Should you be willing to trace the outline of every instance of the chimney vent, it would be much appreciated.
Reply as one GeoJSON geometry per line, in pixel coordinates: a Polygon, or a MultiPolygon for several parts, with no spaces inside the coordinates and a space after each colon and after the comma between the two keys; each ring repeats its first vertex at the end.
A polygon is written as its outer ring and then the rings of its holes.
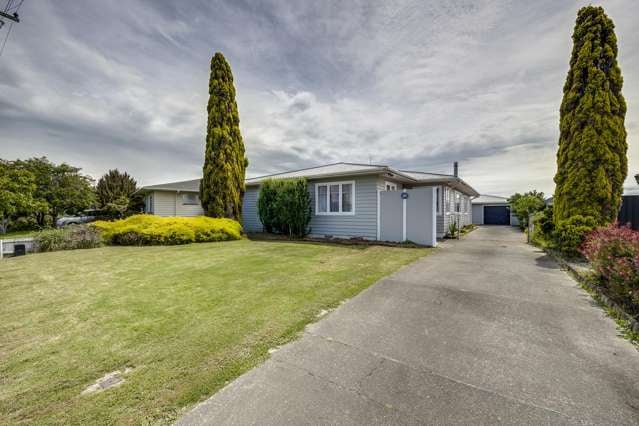
{"type": "Polygon", "coordinates": [[[458,163],[456,160],[454,163],[454,168],[453,173],[455,177],[458,177],[458,163]]]}

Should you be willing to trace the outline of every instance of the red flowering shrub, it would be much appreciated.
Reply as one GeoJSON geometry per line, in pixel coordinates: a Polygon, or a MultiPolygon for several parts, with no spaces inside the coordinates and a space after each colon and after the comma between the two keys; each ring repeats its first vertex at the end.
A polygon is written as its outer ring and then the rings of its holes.
{"type": "Polygon", "coordinates": [[[639,313],[639,232],[633,230],[629,227],[613,224],[606,227],[599,228],[589,233],[581,247],[581,252],[591,263],[596,272],[602,279],[602,285],[609,291],[609,295],[622,304],[628,306],[633,313],[639,313]]]}

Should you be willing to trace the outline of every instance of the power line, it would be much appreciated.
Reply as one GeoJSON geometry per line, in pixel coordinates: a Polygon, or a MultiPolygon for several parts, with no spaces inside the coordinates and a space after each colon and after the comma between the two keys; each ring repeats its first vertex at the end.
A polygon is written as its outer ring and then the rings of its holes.
{"type": "Polygon", "coordinates": [[[3,53],[14,23],[19,23],[20,21],[18,11],[23,4],[24,0],[8,0],[3,10],[0,11],[0,29],[2,29],[5,23],[1,18],[7,19],[11,21],[5,37],[0,48],[0,57],[3,53]]]}

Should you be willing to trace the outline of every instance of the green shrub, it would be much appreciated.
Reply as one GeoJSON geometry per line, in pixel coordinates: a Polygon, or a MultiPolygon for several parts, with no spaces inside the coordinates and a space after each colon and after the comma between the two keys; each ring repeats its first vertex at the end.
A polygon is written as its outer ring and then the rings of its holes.
{"type": "Polygon", "coordinates": [[[555,228],[553,220],[553,211],[552,206],[548,206],[544,209],[536,213],[532,217],[532,222],[534,225],[532,237],[532,241],[537,244],[543,246],[552,245],[553,235],[555,228]]]}
{"type": "Polygon", "coordinates": [[[111,222],[101,221],[94,222],[92,226],[100,232],[105,242],[116,245],[169,245],[186,244],[194,242],[208,242],[232,240],[236,240],[241,238],[242,229],[240,224],[234,220],[223,218],[212,218],[201,216],[189,218],[185,217],[162,217],[150,215],[135,215],[128,218],[111,222]]]}
{"type": "Polygon", "coordinates": [[[553,233],[553,245],[563,254],[569,257],[577,257],[580,255],[579,250],[587,234],[594,230],[598,225],[595,218],[588,216],[575,215],[565,220],[561,221],[557,224],[553,233]]]}
{"type": "Polygon", "coordinates": [[[271,232],[276,232],[299,237],[305,236],[309,231],[308,227],[311,217],[311,201],[306,178],[280,180],[270,179],[263,182],[258,200],[258,213],[266,231],[271,232]]]}
{"type": "Polygon", "coordinates": [[[452,221],[454,222],[449,223],[448,228],[448,237],[451,238],[456,238],[457,234],[459,233],[459,229],[458,225],[456,221],[452,221]]]}
{"type": "Polygon", "coordinates": [[[35,235],[35,250],[41,252],[46,252],[62,250],[85,249],[99,247],[101,244],[101,239],[99,233],[92,227],[85,225],[73,225],[65,228],[44,230],[35,235]]]}

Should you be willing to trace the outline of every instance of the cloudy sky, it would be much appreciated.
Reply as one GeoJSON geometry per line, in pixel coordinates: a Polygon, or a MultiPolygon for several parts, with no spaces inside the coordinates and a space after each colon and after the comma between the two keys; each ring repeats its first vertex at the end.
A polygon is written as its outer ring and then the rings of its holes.
{"type": "MultiPolygon", "coordinates": [[[[482,193],[505,195],[534,188],[552,193],[558,128],[558,112],[571,49],[571,35],[578,8],[590,1],[555,0],[325,1],[98,1],[60,1],[26,0],[20,11],[22,22],[14,26],[0,61],[0,158],[11,159],[45,155],[55,162],[69,162],[96,178],[112,167],[130,172],[142,185],[199,177],[203,160],[209,64],[213,52],[222,51],[233,68],[242,131],[250,162],[249,177],[338,161],[386,164],[407,169],[449,173],[455,160],[460,162],[461,176],[482,193]]],[[[601,2],[616,25],[626,101],[630,173],[639,173],[639,8],[634,0],[606,0],[601,2]]]]}

